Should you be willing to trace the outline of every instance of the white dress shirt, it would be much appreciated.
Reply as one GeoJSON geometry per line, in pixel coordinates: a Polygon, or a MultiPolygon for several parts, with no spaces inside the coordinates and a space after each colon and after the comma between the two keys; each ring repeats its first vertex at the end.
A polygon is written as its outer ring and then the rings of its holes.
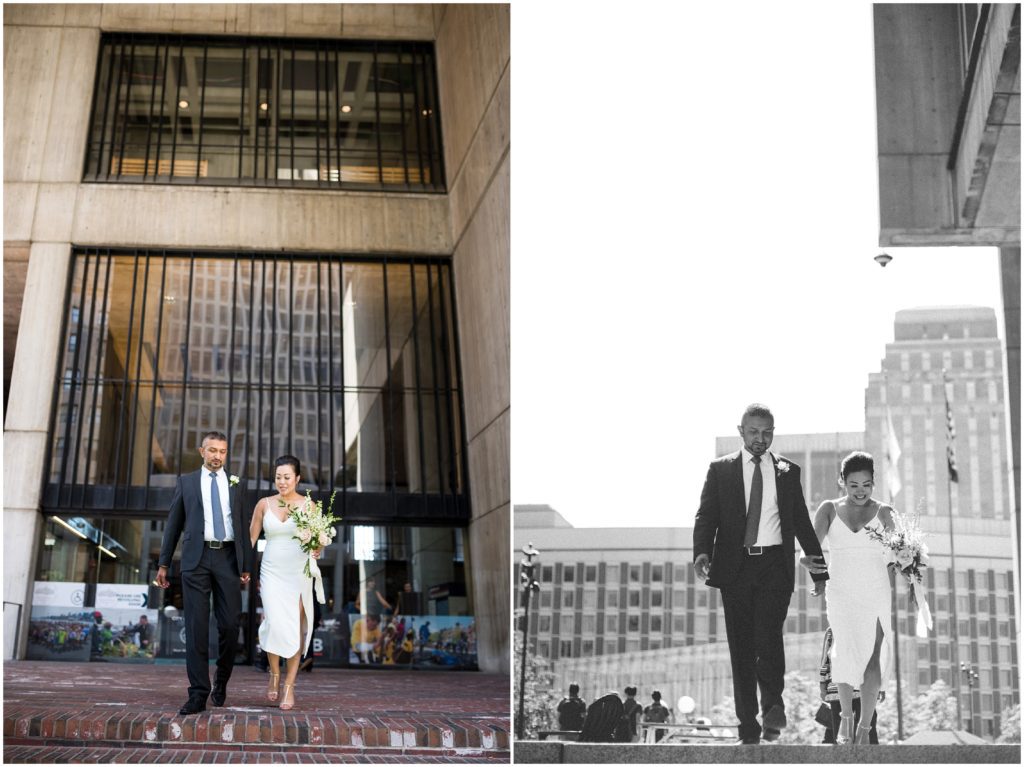
{"type": "MultiPolygon", "coordinates": [[[[202,468],[200,481],[204,512],[204,541],[215,541],[211,495],[212,483],[209,470],[204,464],[202,468]]],[[[234,533],[229,498],[230,498],[228,477],[224,469],[216,471],[221,510],[223,515],[225,531],[225,541],[233,541],[234,533]]]]}
{"type": "MultiPolygon", "coordinates": [[[[754,545],[761,546],[782,545],[782,538],[776,484],[776,474],[772,455],[767,451],[761,456],[762,490],[762,501],[757,540],[754,545]]],[[[751,488],[755,466],[752,453],[744,447],[741,452],[743,471],[745,509],[749,507],[751,488]]]]}

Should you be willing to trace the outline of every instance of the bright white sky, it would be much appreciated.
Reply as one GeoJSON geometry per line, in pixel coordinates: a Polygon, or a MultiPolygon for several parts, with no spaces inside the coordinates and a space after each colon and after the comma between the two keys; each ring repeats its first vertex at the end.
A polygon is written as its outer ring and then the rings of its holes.
{"type": "Polygon", "coordinates": [[[878,210],[872,21],[869,2],[686,4],[667,16],[665,4],[637,2],[606,14],[587,4],[515,3],[512,10],[513,100],[512,255],[512,503],[550,504],[576,526],[690,526],[716,436],[732,434],[746,403],[759,400],[774,408],[778,433],[862,430],[866,377],[879,368],[897,309],[954,304],[993,306],[1002,322],[996,249],[887,249],[895,258],[885,270],[877,265],[878,210]]]}

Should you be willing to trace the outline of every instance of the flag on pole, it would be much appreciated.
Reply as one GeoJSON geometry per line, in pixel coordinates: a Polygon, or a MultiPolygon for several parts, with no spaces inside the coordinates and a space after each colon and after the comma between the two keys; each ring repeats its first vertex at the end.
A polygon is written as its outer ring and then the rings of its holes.
{"type": "Polygon", "coordinates": [[[886,424],[887,428],[886,457],[887,461],[886,470],[886,480],[889,492],[890,501],[894,501],[901,489],[901,482],[899,477],[898,462],[902,453],[897,440],[890,410],[886,403],[886,424]]]}
{"type": "Polygon", "coordinates": [[[958,472],[955,453],[955,428],[952,410],[950,403],[950,396],[952,392],[952,383],[944,371],[944,384],[945,406],[946,411],[947,461],[949,477],[952,482],[958,483],[958,472]]]}

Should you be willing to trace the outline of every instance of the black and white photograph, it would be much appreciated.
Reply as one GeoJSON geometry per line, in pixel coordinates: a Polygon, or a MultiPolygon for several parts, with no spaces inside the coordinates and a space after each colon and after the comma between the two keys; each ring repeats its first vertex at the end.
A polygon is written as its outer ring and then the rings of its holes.
{"type": "Polygon", "coordinates": [[[517,154],[513,272],[513,364],[514,761],[518,763],[1017,763],[1020,758],[1019,600],[1020,586],[1020,8],[1014,4],[880,4],[844,2],[659,6],[641,3],[589,15],[569,8],[514,12],[512,38],[529,37],[538,59],[520,58],[515,90],[517,154]]]}

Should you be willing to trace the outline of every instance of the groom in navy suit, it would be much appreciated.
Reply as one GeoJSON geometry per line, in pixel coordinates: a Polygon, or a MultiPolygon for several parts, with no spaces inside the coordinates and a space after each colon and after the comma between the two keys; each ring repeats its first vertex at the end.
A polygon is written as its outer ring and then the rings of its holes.
{"type": "Polygon", "coordinates": [[[248,525],[237,488],[226,473],[227,436],[219,432],[209,432],[204,435],[199,451],[203,459],[203,468],[178,478],[163,537],[156,584],[165,589],[170,585],[166,576],[178,541],[182,537],[181,575],[185,616],[187,673],[190,681],[189,697],[178,713],[186,715],[205,711],[207,696],[215,706],[224,706],[227,684],[233,668],[241,607],[241,586],[249,582],[252,553],[248,525]],[[211,692],[209,672],[209,606],[211,593],[218,628],[219,646],[216,676],[211,692]]]}
{"type": "Polygon", "coordinates": [[[735,705],[741,743],[758,744],[762,738],[762,726],[757,722],[759,687],[764,740],[775,740],[786,725],[783,697],[785,666],[783,630],[795,582],[794,537],[807,555],[800,560],[815,581],[828,579],[822,552],[805,504],[798,465],[768,451],[774,435],[774,417],[768,408],[754,403],[745,410],[738,429],[744,445],[740,451],[711,462],[694,525],[694,565],[697,576],[721,591],[733,676],[735,705]]]}

